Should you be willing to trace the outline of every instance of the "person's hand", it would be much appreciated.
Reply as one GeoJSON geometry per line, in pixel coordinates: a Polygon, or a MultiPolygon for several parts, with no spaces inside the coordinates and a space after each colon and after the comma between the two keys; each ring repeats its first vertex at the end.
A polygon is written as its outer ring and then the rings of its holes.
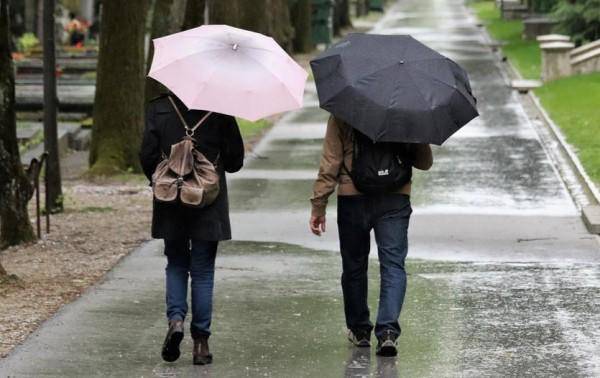
{"type": "Polygon", "coordinates": [[[325,215],[321,215],[323,216],[311,216],[309,223],[309,226],[312,233],[320,237],[322,233],[326,231],[326,219],[325,215]]]}

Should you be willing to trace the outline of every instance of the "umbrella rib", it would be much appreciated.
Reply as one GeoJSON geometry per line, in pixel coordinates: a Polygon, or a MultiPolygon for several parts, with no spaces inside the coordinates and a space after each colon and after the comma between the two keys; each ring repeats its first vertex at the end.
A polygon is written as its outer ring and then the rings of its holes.
{"type": "Polygon", "coordinates": [[[250,55],[246,54],[243,54],[247,57],[258,64],[260,66],[271,76],[284,85],[286,91],[292,98],[292,99],[296,100],[295,96],[290,91],[288,86],[286,85],[284,80],[276,75],[264,64],[260,61],[250,55]]]}
{"type": "Polygon", "coordinates": [[[450,87],[451,88],[457,91],[470,102],[472,102],[471,101],[468,96],[463,93],[457,86],[449,84],[429,74],[428,72],[421,69],[417,67],[415,67],[419,72],[428,77],[431,79],[450,87]]]}
{"type": "Polygon", "coordinates": [[[413,59],[408,60],[404,61],[407,63],[420,62],[425,61],[440,60],[444,60],[449,59],[441,55],[439,57],[431,58],[413,59]]]}
{"type": "MultiPolygon", "coordinates": [[[[245,55],[251,59],[255,62],[270,75],[276,78],[278,81],[283,82],[281,79],[272,74],[273,73],[267,69],[269,68],[266,67],[261,63],[257,60],[245,54],[245,55]]],[[[207,77],[205,81],[205,82],[209,82],[211,79],[215,74],[219,68],[220,67],[216,67],[207,77]]],[[[285,86],[286,91],[289,93],[293,100],[294,99],[296,98],[292,95],[287,86],[285,86]]],[[[198,93],[195,98],[193,102],[197,102],[196,101],[202,94],[203,93],[198,93]]],[[[227,115],[235,116],[236,115],[230,114],[227,115]]],[[[227,114],[228,113],[224,113],[220,112],[223,114],[227,114]]],[[[206,109],[204,110],[208,110],[210,109],[206,109]]]]}
{"type": "Polygon", "coordinates": [[[156,69],[148,74],[157,72],[173,64],[189,58],[196,55],[205,53],[209,52],[218,51],[222,50],[222,48],[212,48],[214,49],[210,49],[201,51],[197,51],[193,53],[188,54],[173,60],[161,67],[156,69]]]}
{"type": "Polygon", "coordinates": [[[457,86],[449,84],[437,78],[436,78],[425,71],[416,67],[418,71],[431,79],[450,87],[451,88],[458,92],[466,99],[471,103],[471,99],[460,90],[457,86]]]}
{"type": "Polygon", "coordinates": [[[437,81],[446,85],[452,88],[454,88],[456,87],[452,84],[450,84],[432,75],[428,72],[427,71],[422,69],[418,66],[415,66],[414,68],[425,75],[426,76],[433,80],[437,81]]]}
{"type": "MultiPolygon", "coordinates": [[[[407,75],[410,79],[425,104],[429,109],[432,109],[430,105],[425,98],[424,94],[422,93],[420,88],[416,83],[413,78],[410,72],[410,70],[405,70],[407,71],[407,75]]],[[[432,112],[428,112],[426,113],[430,116],[432,123],[433,124],[434,124],[438,134],[439,135],[441,134],[438,126],[433,117],[433,116],[432,112]]]]}
{"type": "MultiPolygon", "coordinates": [[[[187,36],[184,35],[179,37],[184,38],[203,39],[207,39],[216,43],[218,43],[224,46],[230,47],[232,42],[228,43],[213,39],[211,37],[203,36],[191,36],[193,35],[187,36]]],[[[248,49],[259,50],[274,52],[271,50],[266,48],[253,46],[248,46],[240,45],[240,47],[248,49]]],[[[247,38],[246,40],[251,40],[251,38],[247,38]]],[[[276,46],[281,48],[279,45],[276,46]]]]}

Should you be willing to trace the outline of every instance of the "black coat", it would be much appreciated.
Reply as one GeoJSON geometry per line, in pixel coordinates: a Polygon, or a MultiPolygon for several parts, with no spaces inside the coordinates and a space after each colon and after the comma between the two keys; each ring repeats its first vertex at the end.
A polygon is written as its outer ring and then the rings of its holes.
{"type": "MultiPolygon", "coordinates": [[[[195,131],[196,148],[213,162],[219,156],[217,167],[220,177],[220,192],[214,203],[207,207],[200,209],[187,207],[180,204],[169,204],[153,201],[152,238],[177,239],[187,238],[214,241],[231,239],[227,188],[224,171],[232,173],[241,169],[244,158],[244,146],[235,117],[214,113],[195,131]]],[[[143,171],[149,180],[161,159],[162,151],[168,157],[171,145],[181,141],[185,134],[185,130],[166,94],[153,100],[148,104],[146,112],[146,122],[140,156],[143,171]]],[[[187,109],[180,100],[173,96],[173,97],[190,128],[207,112],[187,109]]]]}

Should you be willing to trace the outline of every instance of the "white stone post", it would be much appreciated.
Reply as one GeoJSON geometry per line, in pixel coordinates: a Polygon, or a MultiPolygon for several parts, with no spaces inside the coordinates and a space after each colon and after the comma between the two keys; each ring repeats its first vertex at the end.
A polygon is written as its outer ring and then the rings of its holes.
{"type": "Polygon", "coordinates": [[[566,35],[556,34],[546,34],[548,35],[543,35],[537,36],[536,40],[541,44],[545,43],[556,42],[570,42],[570,37],[566,35]]]}
{"type": "Polygon", "coordinates": [[[549,42],[547,43],[543,43],[539,46],[542,52],[542,80],[546,82],[562,77],[568,76],[571,74],[570,51],[574,48],[574,44],[570,42],[549,42]]]}

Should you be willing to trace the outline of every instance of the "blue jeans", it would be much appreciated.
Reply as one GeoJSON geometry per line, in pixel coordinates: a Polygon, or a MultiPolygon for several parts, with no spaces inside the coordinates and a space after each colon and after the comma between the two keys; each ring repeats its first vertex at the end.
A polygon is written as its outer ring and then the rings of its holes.
{"type": "Polygon", "coordinates": [[[192,311],[191,332],[193,339],[203,335],[209,336],[212,314],[212,304],[214,281],[215,260],[218,242],[189,239],[165,240],[165,255],[167,256],[166,277],[166,314],[168,320],[184,320],[188,310],[187,298],[188,278],[191,277],[191,294],[192,311]]]}
{"type": "Polygon", "coordinates": [[[408,251],[407,231],[412,210],[409,196],[401,194],[385,194],[374,196],[338,196],[338,224],[343,270],[341,281],[344,299],[344,306],[347,328],[354,331],[361,330],[370,332],[373,328],[371,321],[367,299],[368,293],[368,259],[370,248],[370,231],[374,230],[379,256],[381,281],[378,313],[375,328],[375,335],[380,338],[386,330],[391,330],[395,335],[399,335],[401,330],[398,321],[404,300],[406,289],[405,259],[408,251]]]}

